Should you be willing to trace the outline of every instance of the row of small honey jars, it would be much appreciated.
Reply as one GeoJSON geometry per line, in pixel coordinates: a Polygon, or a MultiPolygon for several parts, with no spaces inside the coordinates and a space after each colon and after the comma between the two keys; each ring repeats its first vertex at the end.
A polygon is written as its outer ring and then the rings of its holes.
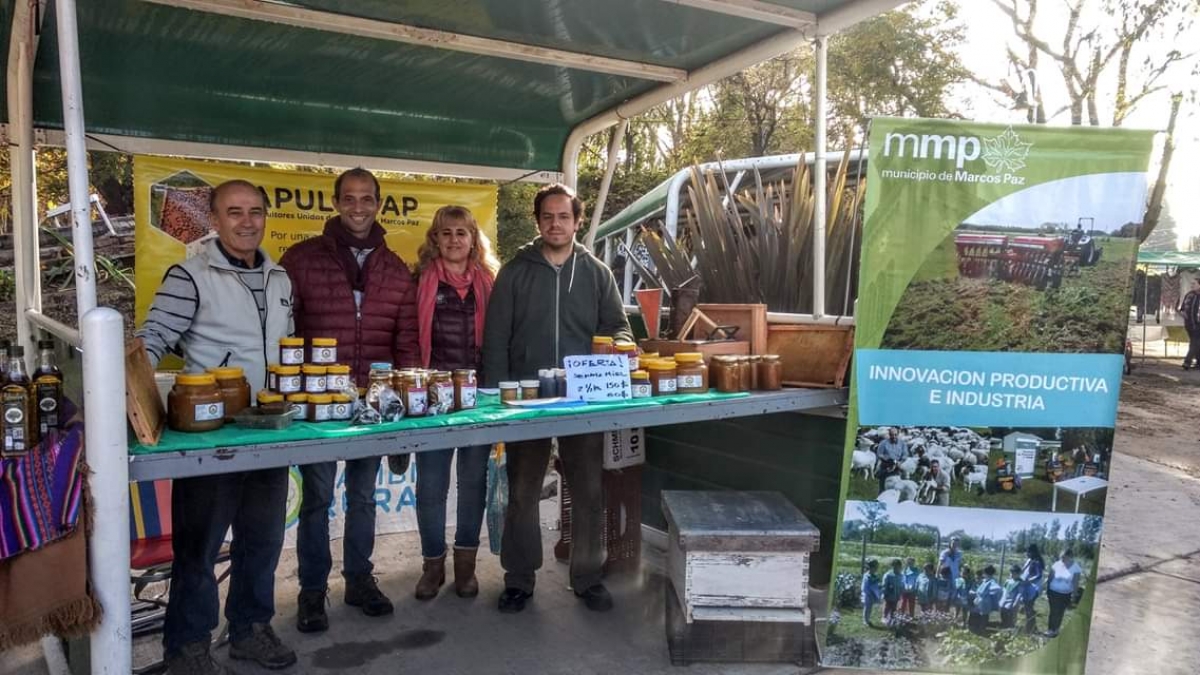
{"type": "Polygon", "coordinates": [[[642,369],[631,374],[634,398],[643,398],[647,379],[650,386],[650,395],[657,396],[684,394],[706,393],[709,388],[709,369],[705,363],[703,354],[695,352],[682,352],[668,358],[648,358],[646,354],[640,358],[642,369]]]}
{"type": "Polygon", "coordinates": [[[268,390],[285,396],[298,393],[314,394],[331,393],[340,393],[352,388],[356,385],[351,377],[349,365],[340,364],[322,365],[318,364],[288,365],[281,364],[268,366],[268,390]]]}
{"type": "Polygon", "coordinates": [[[460,369],[452,371],[435,371],[420,369],[409,369],[393,370],[389,363],[372,363],[366,395],[368,405],[378,406],[379,392],[386,386],[396,393],[403,405],[406,417],[415,417],[443,414],[475,408],[477,399],[477,375],[474,369],[460,369]]]}
{"type": "Polygon", "coordinates": [[[782,386],[782,363],[778,355],[735,356],[730,355],[713,356],[713,382],[718,392],[727,393],[780,390],[782,386]]]}

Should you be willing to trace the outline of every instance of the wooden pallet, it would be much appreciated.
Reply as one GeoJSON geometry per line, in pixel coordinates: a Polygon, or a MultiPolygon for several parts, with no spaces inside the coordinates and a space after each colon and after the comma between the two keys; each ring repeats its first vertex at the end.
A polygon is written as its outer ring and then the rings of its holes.
{"type": "Polygon", "coordinates": [[[126,345],[125,361],[127,412],[129,421],[139,442],[145,445],[157,445],[165,425],[166,415],[155,379],[154,371],[144,346],[140,340],[130,340],[126,345]]]}

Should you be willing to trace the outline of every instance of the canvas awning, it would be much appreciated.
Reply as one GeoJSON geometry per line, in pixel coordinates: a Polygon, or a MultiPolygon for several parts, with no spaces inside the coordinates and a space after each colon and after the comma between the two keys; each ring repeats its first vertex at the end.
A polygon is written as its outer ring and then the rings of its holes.
{"type": "Polygon", "coordinates": [[[1138,264],[1143,265],[1168,266],[1191,268],[1200,268],[1200,252],[1154,251],[1145,251],[1139,250],[1137,260],[1138,264]]]}

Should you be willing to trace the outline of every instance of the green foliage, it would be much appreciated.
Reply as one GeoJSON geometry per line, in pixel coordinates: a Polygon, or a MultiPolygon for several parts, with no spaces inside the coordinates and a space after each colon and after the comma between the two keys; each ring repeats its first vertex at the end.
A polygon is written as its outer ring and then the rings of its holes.
{"type": "Polygon", "coordinates": [[[834,597],[836,602],[836,606],[840,608],[854,608],[859,606],[861,598],[861,590],[859,587],[859,576],[849,572],[839,572],[834,581],[834,597]]]}
{"type": "Polygon", "coordinates": [[[938,654],[944,666],[980,665],[998,660],[1014,658],[1034,651],[1043,647],[1043,639],[1022,633],[1014,629],[999,630],[988,636],[979,636],[961,628],[953,628],[939,635],[941,641],[938,648],[938,654]]]}
{"type": "Polygon", "coordinates": [[[0,269],[0,302],[11,302],[15,296],[15,278],[12,271],[5,269],[0,269]]]}
{"type": "Polygon", "coordinates": [[[502,263],[508,262],[520,247],[537,236],[537,229],[532,213],[533,198],[540,186],[530,183],[510,183],[499,187],[498,194],[496,252],[502,263]]]}

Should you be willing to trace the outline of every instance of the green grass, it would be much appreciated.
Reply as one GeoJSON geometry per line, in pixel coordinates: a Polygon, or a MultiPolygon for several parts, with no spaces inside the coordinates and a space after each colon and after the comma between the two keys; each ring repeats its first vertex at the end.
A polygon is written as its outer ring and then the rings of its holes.
{"type": "Polygon", "coordinates": [[[989,351],[1036,351],[1082,353],[1122,353],[1131,291],[1130,262],[1137,246],[1131,239],[1108,239],[1102,242],[1104,250],[1100,263],[1065,278],[1060,289],[1040,291],[1031,286],[988,279],[959,278],[957,270],[957,257],[952,234],[927,258],[900,299],[883,338],[882,348],[989,351]]]}
{"type": "MultiPolygon", "coordinates": [[[[1045,479],[1045,461],[1040,461],[1036,464],[1034,478],[1023,479],[1021,490],[1005,493],[988,494],[976,488],[965,490],[961,481],[956,480],[950,491],[950,507],[987,508],[1049,512],[1052,500],[1053,484],[1045,479]]],[[[863,479],[861,472],[852,472],[848,483],[847,500],[874,501],[878,494],[878,483],[876,478],[863,479]]],[[[1107,489],[1085,495],[1080,501],[1079,514],[1103,515],[1107,489]]],[[[1059,490],[1057,512],[1069,514],[1074,512],[1075,495],[1059,490]]],[[[993,477],[997,460],[1004,454],[1001,449],[990,452],[989,464],[992,468],[989,475],[993,477]]]]}

